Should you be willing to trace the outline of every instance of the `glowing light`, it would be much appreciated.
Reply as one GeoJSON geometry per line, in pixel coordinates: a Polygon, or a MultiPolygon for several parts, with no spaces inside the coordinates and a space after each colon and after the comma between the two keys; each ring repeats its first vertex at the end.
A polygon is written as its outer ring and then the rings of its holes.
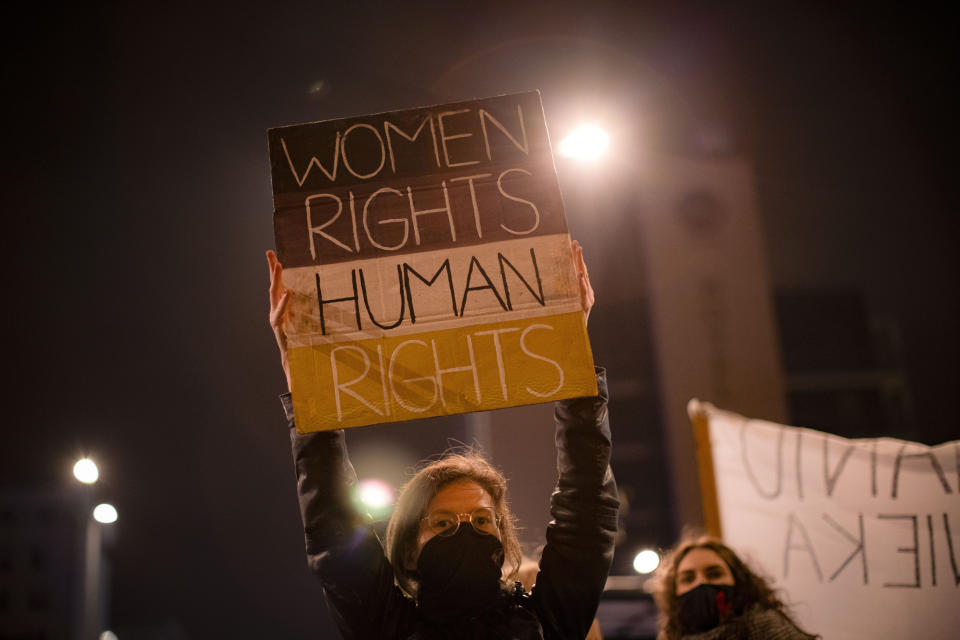
{"type": "Polygon", "coordinates": [[[375,510],[383,509],[393,504],[394,500],[393,490],[388,484],[380,480],[370,479],[359,483],[358,490],[358,494],[361,502],[368,507],[375,510]]]}
{"type": "Polygon", "coordinates": [[[96,464],[90,458],[84,458],[77,461],[73,468],[73,473],[77,480],[86,484],[91,484],[96,482],[99,477],[99,472],[96,464]]]}
{"type": "Polygon", "coordinates": [[[585,124],[578,127],[560,142],[558,151],[561,156],[586,161],[594,161],[604,154],[609,145],[609,135],[596,125],[585,124]]]}
{"type": "Polygon", "coordinates": [[[634,557],[633,566],[637,573],[644,574],[648,574],[656,570],[660,562],[660,556],[656,551],[649,549],[643,549],[634,557]]]}
{"type": "Polygon", "coordinates": [[[118,636],[113,632],[109,630],[104,630],[99,636],[99,640],[118,640],[118,636]]]}
{"type": "Polygon", "coordinates": [[[93,516],[96,521],[104,524],[108,524],[116,522],[118,518],[117,510],[111,505],[107,503],[103,503],[96,506],[93,511],[93,516]]]}

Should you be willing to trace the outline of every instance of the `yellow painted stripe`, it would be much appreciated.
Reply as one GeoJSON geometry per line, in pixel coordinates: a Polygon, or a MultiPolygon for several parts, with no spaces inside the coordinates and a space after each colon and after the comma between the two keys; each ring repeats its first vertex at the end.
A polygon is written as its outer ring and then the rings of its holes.
{"type": "Polygon", "coordinates": [[[293,348],[289,351],[296,422],[301,433],[501,408],[597,394],[592,355],[581,311],[563,314],[382,338],[293,348]]]}

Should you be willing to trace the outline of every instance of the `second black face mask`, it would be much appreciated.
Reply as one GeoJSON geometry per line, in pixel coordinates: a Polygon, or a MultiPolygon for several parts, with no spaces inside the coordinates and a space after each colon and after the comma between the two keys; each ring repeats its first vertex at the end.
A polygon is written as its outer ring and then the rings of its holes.
{"type": "Polygon", "coordinates": [[[731,614],[735,587],[726,585],[702,584],[679,596],[680,611],[679,616],[684,628],[688,632],[697,633],[709,630],[724,622],[731,614]]]}
{"type": "Polygon", "coordinates": [[[495,536],[478,532],[470,524],[462,524],[454,535],[446,537],[436,535],[425,544],[417,562],[417,573],[419,577],[419,600],[421,608],[426,614],[443,617],[465,615],[486,609],[500,602],[500,580],[504,554],[503,546],[495,536]]]}

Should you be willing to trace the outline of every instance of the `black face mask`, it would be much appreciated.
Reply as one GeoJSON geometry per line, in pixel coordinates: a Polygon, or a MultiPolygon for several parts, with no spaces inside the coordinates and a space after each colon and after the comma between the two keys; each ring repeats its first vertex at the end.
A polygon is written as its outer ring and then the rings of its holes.
{"type": "Polygon", "coordinates": [[[478,532],[469,524],[463,523],[452,536],[435,536],[424,545],[417,563],[417,572],[419,579],[419,601],[422,612],[433,617],[446,617],[476,614],[501,602],[500,576],[504,557],[503,546],[495,536],[478,532]]]}
{"type": "Polygon", "coordinates": [[[728,619],[733,611],[734,586],[724,585],[702,584],[678,597],[680,606],[679,617],[685,631],[689,633],[698,633],[712,629],[728,619]]]}

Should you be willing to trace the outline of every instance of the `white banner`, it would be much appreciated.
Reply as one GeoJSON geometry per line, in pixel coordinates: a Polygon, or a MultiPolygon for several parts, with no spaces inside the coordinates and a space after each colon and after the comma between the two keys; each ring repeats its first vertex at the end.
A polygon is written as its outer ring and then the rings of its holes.
{"type": "Polygon", "coordinates": [[[934,447],[890,438],[852,440],[822,432],[751,419],[692,400],[691,417],[699,412],[707,416],[723,541],[780,587],[802,627],[829,640],[872,638],[960,639],[960,439],[934,447]]]}

